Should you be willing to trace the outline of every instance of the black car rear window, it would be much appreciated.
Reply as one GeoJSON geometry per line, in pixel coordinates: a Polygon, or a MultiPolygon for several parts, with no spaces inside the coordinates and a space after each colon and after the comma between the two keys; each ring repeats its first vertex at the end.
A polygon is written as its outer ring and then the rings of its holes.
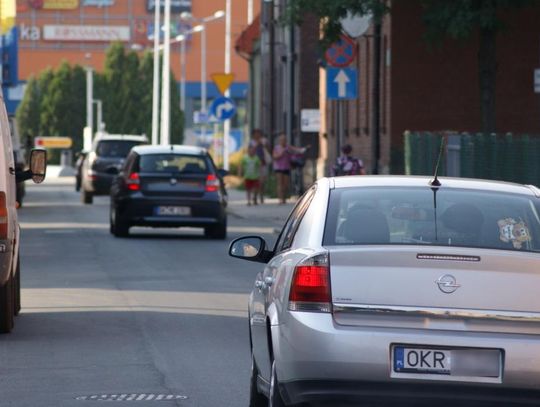
{"type": "Polygon", "coordinates": [[[209,168],[208,161],[205,156],[201,156],[178,154],[152,154],[148,155],[143,155],[140,157],[139,166],[140,172],[144,172],[161,173],[159,172],[170,173],[199,174],[209,174],[209,168]]]}
{"type": "Polygon", "coordinates": [[[531,196],[516,194],[473,190],[440,188],[436,193],[429,188],[374,187],[336,189],[331,192],[328,216],[324,237],[324,245],[361,245],[370,244],[460,246],[465,247],[532,251],[536,252],[540,251],[540,205],[537,198],[531,196]]]}
{"type": "Polygon", "coordinates": [[[117,157],[126,158],[131,148],[142,144],[143,143],[131,140],[103,140],[98,142],[96,149],[96,155],[102,157],[117,157]]]}

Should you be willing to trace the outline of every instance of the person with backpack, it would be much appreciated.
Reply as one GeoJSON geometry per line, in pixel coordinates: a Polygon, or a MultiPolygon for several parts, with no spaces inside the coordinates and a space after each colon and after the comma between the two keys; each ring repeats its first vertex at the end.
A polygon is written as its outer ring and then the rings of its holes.
{"type": "Polygon", "coordinates": [[[332,176],[362,175],[366,175],[365,174],[364,166],[362,160],[359,159],[352,156],[352,146],[348,144],[343,146],[341,150],[342,154],[337,158],[336,163],[332,169],[332,176]]]}

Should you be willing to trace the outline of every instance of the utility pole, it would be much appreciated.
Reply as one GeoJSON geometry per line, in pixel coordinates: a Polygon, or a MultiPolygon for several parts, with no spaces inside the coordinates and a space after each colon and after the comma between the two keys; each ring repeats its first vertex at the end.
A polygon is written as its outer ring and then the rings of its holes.
{"type": "Polygon", "coordinates": [[[159,84],[160,80],[159,75],[159,64],[160,52],[159,48],[160,36],[160,1],[155,1],[154,20],[154,38],[153,71],[153,88],[152,111],[152,140],[151,138],[152,145],[158,145],[159,125],[159,84]]]}
{"type": "MultiPolygon", "coordinates": [[[[225,73],[227,74],[231,73],[231,12],[232,14],[231,5],[231,0],[226,0],[225,21],[226,25],[225,34],[225,73]]],[[[223,168],[228,171],[229,169],[229,140],[231,124],[230,118],[224,122],[223,150],[223,168]]],[[[230,97],[230,91],[228,88],[225,94],[226,97],[230,97]]]]}
{"type": "Polygon", "coordinates": [[[170,34],[171,0],[165,0],[164,27],[165,32],[164,41],[163,74],[162,75],[163,80],[162,87],[162,98],[161,121],[161,145],[166,145],[170,144],[170,34]]]}

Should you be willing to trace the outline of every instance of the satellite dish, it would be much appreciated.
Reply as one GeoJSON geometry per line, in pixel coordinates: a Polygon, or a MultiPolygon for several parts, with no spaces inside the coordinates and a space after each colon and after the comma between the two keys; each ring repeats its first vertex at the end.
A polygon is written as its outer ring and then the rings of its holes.
{"type": "Polygon", "coordinates": [[[370,14],[365,15],[361,16],[352,14],[349,12],[347,16],[341,20],[341,25],[344,32],[352,38],[356,38],[364,35],[369,28],[371,23],[372,15],[370,14]]]}

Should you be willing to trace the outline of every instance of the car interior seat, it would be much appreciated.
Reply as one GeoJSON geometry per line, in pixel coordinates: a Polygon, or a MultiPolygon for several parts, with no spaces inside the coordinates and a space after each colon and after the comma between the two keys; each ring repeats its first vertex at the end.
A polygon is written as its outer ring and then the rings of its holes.
{"type": "Polygon", "coordinates": [[[353,207],[348,213],[343,224],[343,234],[345,238],[353,244],[386,244],[390,243],[390,235],[389,228],[386,216],[380,211],[374,208],[362,207],[353,207]]]}
{"type": "Polygon", "coordinates": [[[481,211],[474,205],[467,203],[457,203],[452,205],[444,211],[440,218],[440,220],[445,228],[453,233],[449,237],[453,243],[467,245],[479,245],[482,232],[482,227],[484,223],[484,217],[481,211]]]}

